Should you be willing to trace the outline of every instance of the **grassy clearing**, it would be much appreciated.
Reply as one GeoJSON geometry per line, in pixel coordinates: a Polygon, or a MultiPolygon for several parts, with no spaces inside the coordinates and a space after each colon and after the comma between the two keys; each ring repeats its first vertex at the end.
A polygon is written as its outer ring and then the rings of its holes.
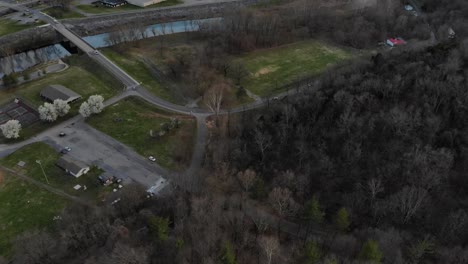
{"type": "Polygon", "coordinates": [[[65,10],[61,8],[55,7],[51,7],[43,10],[41,11],[55,18],[60,19],[77,18],[84,17],[83,15],[74,11],[70,10],[65,10]]]}
{"type": "Polygon", "coordinates": [[[38,25],[40,25],[40,23],[34,24],[21,24],[17,22],[13,21],[9,19],[0,19],[0,36],[6,35],[26,29],[34,27],[38,25]]]}
{"type": "Polygon", "coordinates": [[[11,243],[14,238],[25,231],[30,230],[50,227],[53,223],[52,218],[60,213],[65,206],[67,205],[68,201],[61,197],[18,178],[15,176],[0,171],[0,228],[1,232],[0,239],[0,254],[7,257],[11,255],[11,243]]]}
{"type": "Polygon", "coordinates": [[[243,81],[243,85],[255,94],[262,96],[270,95],[276,92],[280,92],[282,87],[295,81],[320,73],[329,66],[341,61],[349,58],[350,54],[346,51],[315,41],[304,41],[275,48],[255,51],[236,59],[244,64],[250,73],[249,77],[243,81]]]}
{"type": "MultiPolygon", "coordinates": [[[[109,75],[104,70],[89,63],[81,57],[73,57],[67,59],[71,67],[64,71],[57,73],[48,74],[43,77],[8,90],[2,90],[0,93],[0,102],[5,102],[13,100],[17,96],[24,98],[35,107],[39,107],[43,102],[39,94],[41,90],[48,85],[53,84],[60,84],[78,93],[84,98],[94,94],[99,94],[103,96],[107,99],[118,93],[122,86],[111,79],[109,75]]],[[[15,141],[24,140],[77,114],[80,102],[73,104],[69,114],[53,123],[36,122],[30,126],[23,128],[20,135],[22,137],[15,141]]],[[[0,136],[0,143],[13,142],[16,140],[8,141],[0,136]]]]}
{"type": "Polygon", "coordinates": [[[145,7],[145,8],[128,4],[123,6],[112,8],[103,6],[85,5],[78,5],[77,8],[87,13],[94,14],[112,13],[119,12],[138,10],[171,6],[172,6],[184,3],[183,2],[182,0],[166,0],[166,1],[156,4],[145,7]]]}
{"type": "Polygon", "coordinates": [[[61,155],[52,148],[46,144],[41,142],[42,143],[34,143],[24,147],[4,158],[0,162],[4,166],[13,169],[19,173],[23,174],[41,182],[47,184],[47,181],[40,167],[35,161],[39,159],[46,174],[50,186],[61,190],[72,195],[97,202],[103,198],[111,190],[100,185],[97,177],[104,172],[96,167],[94,167],[86,174],[78,178],[76,178],[68,174],[57,166],[55,164],[61,155]],[[72,188],[77,184],[86,185],[88,189],[85,191],[81,189],[77,191],[72,188]],[[23,161],[27,164],[22,168],[16,165],[19,161],[23,161]]]}
{"type": "Polygon", "coordinates": [[[105,55],[121,67],[135,79],[140,82],[153,93],[159,97],[169,101],[174,102],[174,99],[171,95],[167,88],[160,84],[153,76],[151,72],[141,60],[135,55],[131,53],[120,54],[110,48],[102,49],[102,51],[105,55]]]}
{"type": "Polygon", "coordinates": [[[80,67],[72,66],[65,71],[57,73],[53,73],[41,79],[26,83],[14,89],[16,94],[26,99],[34,105],[38,106],[44,103],[39,94],[41,90],[48,85],[53,84],[60,84],[78,93],[84,98],[94,94],[99,94],[107,98],[111,97],[113,95],[118,91],[113,87],[109,87],[96,76],[80,67]]]}
{"type": "Polygon", "coordinates": [[[88,119],[89,124],[132,148],[138,153],[146,157],[151,155],[155,157],[159,165],[171,169],[182,169],[190,162],[196,126],[195,120],[186,116],[177,116],[159,109],[137,98],[128,98],[107,108],[103,112],[88,119]],[[153,138],[149,136],[150,129],[157,133],[160,129],[162,123],[166,123],[170,121],[170,117],[178,117],[182,122],[180,127],[159,138],[153,138]],[[116,121],[119,117],[122,121],[116,121]]]}

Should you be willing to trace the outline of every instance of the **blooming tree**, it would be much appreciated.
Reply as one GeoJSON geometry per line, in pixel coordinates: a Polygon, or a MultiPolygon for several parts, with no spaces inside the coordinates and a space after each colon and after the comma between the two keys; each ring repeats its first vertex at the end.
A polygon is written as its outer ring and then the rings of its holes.
{"type": "Polygon", "coordinates": [[[17,120],[9,120],[4,124],[0,125],[0,128],[4,136],[9,139],[13,138],[17,138],[19,137],[19,133],[21,129],[21,125],[19,121],[17,120]]]}
{"type": "Polygon", "coordinates": [[[104,98],[100,95],[93,95],[89,97],[87,102],[92,113],[94,114],[99,113],[103,110],[104,106],[104,98]]]}
{"type": "Polygon", "coordinates": [[[89,117],[92,113],[91,109],[88,103],[89,102],[83,102],[80,107],[79,109],[79,113],[85,118],[89,117]]]}
{"type": "Polygon", "coordinates": [[[67,115],[70,109],[70,105],[69,107],[68,103],[63,100],[59,99],[55,99],[57,100],[54,100],[53,104],[55,108],[58,115],[59,116],[61,117],[67,115]]]}
{"type": "Polygon", "coordinates": [[[55,121],[57,119],[58,115],[57,111],[54,105],[55,104],[45,103],[44,104],[44,105],[39,107],[38,109],[40,117],[41,120],[51,122],[55,121]]]}

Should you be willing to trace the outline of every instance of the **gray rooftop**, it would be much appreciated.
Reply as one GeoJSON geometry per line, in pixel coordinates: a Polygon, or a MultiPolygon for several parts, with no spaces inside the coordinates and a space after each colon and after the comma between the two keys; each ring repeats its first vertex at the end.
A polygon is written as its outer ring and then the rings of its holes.
{"type": "Polygon", "coordinates": [[[58,161],[57,159],[56,165],[63,169],[68,171],[72,173],[72,174],[76,174],[82,169],[88,167],[86,164],[80,161],[75,160],[70,157],[66,155],[63,155],[58,161]]]}
{"type": "Polygon", "coordinates": [[[81,98],[81,96],[75,92],[61,85],[50,85],[46,87],[41,91],[40,95],[48,99],[48,100],[53,101],[57,99],[60,99],[69,102],[81,98]]]}

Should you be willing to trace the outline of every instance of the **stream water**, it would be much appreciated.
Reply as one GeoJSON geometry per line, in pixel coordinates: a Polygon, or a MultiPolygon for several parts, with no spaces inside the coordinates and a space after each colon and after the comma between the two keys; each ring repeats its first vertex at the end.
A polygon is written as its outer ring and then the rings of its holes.
{"type": "MultiPolygon", "coordinates": [[[[195,31],[199,30],[201,24],[218,21],[222,18],[210,18],[206,19],[178,21],[151,25],[146,27],[144,31],[138,33],[134,30],[122,31],[118,38],[113,38],[111,33],[105,33],[82,38],[95,48],[101,48],[111,46],[123,41],[132,41],[162,35],[195,31]]],[[[73,55],[60,44],[55,44],[49,46],[16,54],[8,57],[0,58],[0,79],[3,75],[15,72],[21,72],[39,64],[73,55]]]]}

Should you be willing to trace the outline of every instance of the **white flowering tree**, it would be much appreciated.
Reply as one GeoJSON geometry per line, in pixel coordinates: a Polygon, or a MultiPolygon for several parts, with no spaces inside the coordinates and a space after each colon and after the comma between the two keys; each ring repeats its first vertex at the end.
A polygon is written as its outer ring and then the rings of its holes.
{"type": "Polygon", "coordinates": [[[54,105],[55,104],[46,103],[38,108],[38,110],[40,117],[41,120],[51,122],[55,121],[57,119],[58,115],[57,111],[54,105]]]}
{"type": "Polygon", "coordinates": [[[79,109],[79,113],[85,118],[89,117],[92,113],[89,105],[88,102],[83,102],[80,107],[79,109]]]}
{"type": "Polygon", "coordinates": [[[100,95],[93,95],[89,97],[87,102],[92,113],[95,114],[102,112],[102,111],[104,107],[104,98],[100,95]]]}
{"type": "Polygon", "coordinates": [[[10,120],[5,123],[1,125],[0,124],[0,128],[4,136],[9,139],[13,138],[17,138],[19,137],[19,133],[21,130],[21,125],[19,121],[17,120],[10,120]]]}
{"type": "Polygon", "coordinates": [[[70,109],[70,105],[69,107],[68,103],[63,100],[59,99],[55,99],[57,100],[54,100],[53,104],[55,108],[58,115],[59,116],[61,117],[67,115],[70,109]]]}

